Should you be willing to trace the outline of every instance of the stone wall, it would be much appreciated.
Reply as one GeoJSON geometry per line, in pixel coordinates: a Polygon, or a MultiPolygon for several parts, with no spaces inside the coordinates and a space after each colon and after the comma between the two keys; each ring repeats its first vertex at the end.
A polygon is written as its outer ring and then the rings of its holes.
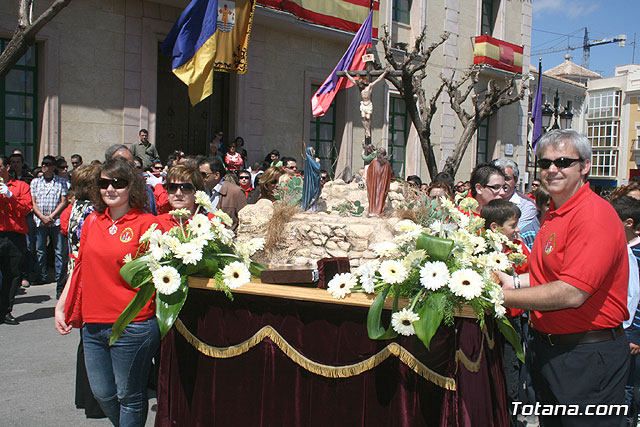
{"type": "MultiPolygon", "coordinates": [[[[372,249],[376,243],[392,240],[394,227],[400,219],[393,216],[393,207],[403,202],[402,184],[393,182],[389,197],[386,217],[367,217],[368,202],[365,189],[360,187],[356,181],[348,184],[339,179],[326,184],[318,204],[321,212],[298,212],[285,227],[281,241],[274,250],[268,253],[258,254],[256,260],[272,267],[285,265],[310,266],[315,267],[318,260],[327,257],[349,257],[351,266],[356,267],[367,261],[376,257],[372,249]],[[352,201],[359,200],[366,207],[362,217],[342,216],[330,209],[347,200],[352,201]]],[[[255,237],[265,237],[267,225],[273,215],[274,209],[272,202],[263,199],[254,205],[247,205],[239,214],[238,241],[246,241],[255,237]]]]}

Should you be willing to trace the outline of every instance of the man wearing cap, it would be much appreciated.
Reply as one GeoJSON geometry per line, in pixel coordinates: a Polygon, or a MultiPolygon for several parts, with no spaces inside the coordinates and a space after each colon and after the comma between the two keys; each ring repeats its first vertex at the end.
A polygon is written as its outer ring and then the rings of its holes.
{"type": "Polygon", "coordinates": [[[618,217],[612,206],[593,192],[586,181],[591,165],[591,145],[587,138],[571,130],[559,130],[545,134],[538,143],[537,152],[542,181],[552,198],[551,207],[544,217],[530,257],[530,274],[515,277],[500,275],[504,291],[504,302],[506,306],[530,310],[534,338],[531,346],[533,383],[540,405],[568,405],[554,415],[541,414],[541,426],[617,426],[623,423],[624,410],[614,410],[606,415],[591,415],[599,405],[624,405],[624,391],[629,369],[629,344],[621,325],[630,316],[626,305],[629,270],[625,236],[618,217]]]}

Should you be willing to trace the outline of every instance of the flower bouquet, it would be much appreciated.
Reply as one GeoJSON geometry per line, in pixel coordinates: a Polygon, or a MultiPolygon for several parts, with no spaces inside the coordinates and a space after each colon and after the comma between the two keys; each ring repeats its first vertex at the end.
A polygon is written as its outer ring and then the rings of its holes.
{"type": "Polygon", "coordinates": [[[207,194],[198,190],[196,194],[197,210],[190,219],[191,211],[184,209],[170,211],[179,224],[164,233],[154,224],[141,236],[137,252],[134,256],[126,255],[120,273],[124,280],[134,288],[140,288],[136,295],[126,307],[113,325],[110,344],[115,343],[128,325],[155,294],[156,312],[161,336],[164,337],[174,323],[186,300],[188,289],[188,275],[201,275],[214,278],[218,289],[224,291],[229,298],[233,298],[231,291],[250,281],[251,275],[258,276],[264,267],[251,261],[250,257],[257,251],[264,247],[264,239],[253,239],[244,244],[233,241],[234,233],[224,226],[233,224],[231,218],[224,212],[217,210],[208,215],[199,213],[201,208],[210,209],[211,205],[207,194]]]}
{"type": "Polygon", "coordinates": [[[452,325],[456,314],[461,310],[463,304],[468,304],[476,314],[479,322],[483,327],[486,314],[495,317],[499,329],[516,350],[519,358],[524,357],[519,337],[508,320],[504,317],[503,294],[493,271],[510,272],[514,266],[526,261],[520,246],[509,241],[503,234],[484,229],[484,219],[471,213],[477,208],[477,200],[470,198],[462,199],[459,208],[446,198],[430,202],[426,214],[418,224],[410,220],[402,220],[396,226],[397,234],[393,242],[382,242],[373,247],[378,258],[364,264],[351,273],[338,274],[328,284],[328,291],[334,298],[343,298],[351,292],[364,292],[377,295],[368,312],[367,323],[368,334],[371,339],[391,339],[399,334],[407,336],[416,335],[428,349],[431,340],[442,323],[452,325]],[[394,296],[393,312],[391,318],[391,325],[385,329],[382,325],[381,316],[385,300],[388,295],[394,296]],[[398,309],[400,296],[409,302],[406,306],[398,309]]]}

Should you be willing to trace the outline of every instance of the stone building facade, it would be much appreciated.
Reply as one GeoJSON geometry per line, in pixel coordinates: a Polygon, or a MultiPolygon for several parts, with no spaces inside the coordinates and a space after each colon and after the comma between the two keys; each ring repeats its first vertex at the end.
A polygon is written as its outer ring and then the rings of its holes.
{"type": "MultiPolygon", "coordinates": [[[[88,160],[103,157],[104,149],[114,143],[135,144],[139,128],[147,128],[162,157],[177,148],[195,154],[204,153],[215,130],[223,130],[226,141],[242,135],[251,162],[261,161],[271,149],[301,159],[301,143],[316,145],[326,168],[338,173],[346,169],[356,171],[362,167],[361,153],[364,131],[360,122],[358,90],[352,88],[339,92],[332,110],[321,118],[311,118],[310,98],[333,68],[353,38],[353,34],[300,20],[290,14],[258,5],[249,45],[248,71],[244,76],[216,73],[213,96],[194,107],[189,106],[186,88],[171,74],[168,60],[159,51],[159,46],[188,0],[85,0],[72,2],[39,32],[30,60],[16,67],[16,72],[2,89],[0,149],[7,153],[17,147],[25,149],[29,162],[37,162],[44,154],[81,154],[88,160]]],[[[451,33],[449,40],[432,55],[424,85],[428,95],[438,86],[441,74],[462,73],[473,64],[473,38],[483,33],[524,47],[523,62],[526,71],[529,63],[532,6],[530,0],[382,0],[379,7],[377,28],[387,25],[398,48],[411,43],[424,25],[428,28],[426,44],[435,41],[444,30],[451,33]]],[[[374,89],[373,143],[388,147],[396,173],[401,176],[416,174],[429,181],[418,137],[394,88],[382,83],[374,89]]],[[[464,180],[477,162],[508,155],[524,166],[526,155],[527,101],[505,107],[483,124],[465,156],[457,178],[464,180]]],[[[443,94],[432,127],[436,155],[441,167],[463,129],[443,94]]],[[[0,38],[9,39],[17,24],[17,2],[0,2],[0,38]]],[[[511,74],[488,67],[481,74],[481,85],[491,78],[502,81],[511,74]]],[[[383,61],[382,44],[373,39],[378,61],[383,61]]],[[[49,3],[38,1],[34,14],[40,13],[49,3]]]]}

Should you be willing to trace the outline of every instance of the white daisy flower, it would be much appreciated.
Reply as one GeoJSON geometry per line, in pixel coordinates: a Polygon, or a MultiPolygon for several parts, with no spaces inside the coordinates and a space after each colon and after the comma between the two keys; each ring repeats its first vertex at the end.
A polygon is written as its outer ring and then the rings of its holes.
{"type": "Polygon", "coordinates": [[[497,305],[502,305],[504,302],[504,295],[502,290],[499,286],[493,285],[489,291],[489,299],[492,304],[497,305]]]}
{"type": "Polygon", "coordinates": [[[157,244],[150,244],[149,248],[149,252],[150,252],[152,257],[157,261],[163,260],[161,259],[170,253],[169,252],[163,245],[157,244]]]}
{"type": "Polygon", "coordinates": [[[191,215],[191,211],[187,209],[182,208],[180,209],[176,209],[169,211],[169,214],[173,216],[188,217],[192,216],[191,215]]]}
{"type": "Polygon", "coordinates": [[[441,261],[427,262],[420,270],[420,283],[424,288],[435,291],[446,285],[450,279],[449,270],[445,263],[441,261]]]}
{"type": "Polygon", "coordinates": [[[254,255],[256,252],[264,249],[265,242],[266,242],[264,238],[254,238],[244,244],[250,256],[254,255]]]}
{"type": "Polygon", "coordinates": [[[378,243],[373,246],[373,250],[378,257],[386,257],[393,256],[398,254],[398,247],[396,243],[386,241],[378,243]]]}
{"type": "Polygon", "coordinates": [[[485,239],[479,236],[472,236],[471,241],[474,248],[473,253],[475,254],[479,254],[485,251],[487,247],[485,239]]]}
{"type": "Polygon", "coordinates": [[[242,262],[234,261],[226,266],[222,271],[222,274],[224,282],[230,289],[236,289],[245,284],[249,282],[251,277],[249,271],[246,266],[242,262]]]}
{"type": "Polygon", "coordinates": [[[453,202],[450,200],[445,196],[442,196],[438,199],[439,201],[440,206],[444,207],[449,213],[455,212],[458,210],[457,209],[453,202]]]}
{"type": "Polygon", "coordinates": [[[394,229],[398,232],[407,234],[420,233],[423,231],[422,227],[410,220],[406,219],[407,220],[402,220],[397,223],[394,229]]]}
{"type": "Polygon", "coordinates": [[[180,258],[184,264],[195,264],[202,259],[202,250],[200,246],[195,244],[191,242],[187,242],[179,245],[175,250],[176,257],[180,258]]]}
{"type": "Polygon", "coordinates": [[[408,308],[404,308],[400,311],[396,312],[392,314],[391,323],[394,330],[399,334],[406,336],[414,335],[415,331],[413,323],[420,319],[418,315],[412,311],[407,309],[408,308]]]}
{"type": "Polygon", "coordinates": [[[195,203],[201,206],[207,211],[211,211],[212,209],[212,204],[210,199],[208,195],[203,191],[196,191],[195,196],[195,203]]]}
{"type": "Polygon", "coordinates": [[[209,239],[213,238],[212,227],[210,222],[206,215],[200,214],[195,214],[189,221],[187,225],[187,229],[195,234],[200,237],[204,237],[209,239]]]}
{"type": "Polygon", "coordinates": [[[507,255],[501,252],[491,252],[487,257],[486,263],[489,268],[494,270],[505,271],[511,269],[511,264],[507,255]]]}
{"type": "Polygon", "coordinates": [[[170,234],[165,234],[163,237],[162,241],[162,245],[166,248],[174,252],[175,252],[176,248],[181,245],[180,241],[177,237],[169,235],[170,234]]]}
{"type": "Polygon", "coordinates": [[[355,272],[356,277],[359,277],[360,282],[363,289],[366,293],[373,293],[375,285],[375,274],[379,265],[378,261],[374,260],[366,263],[357,268],[355,272]]]}
{"type": "Polygon", "coordinates": [[[151,236],[151,235],[156,229],[158,225],[157,223],[153,223],[145,233],[140,237],[139,242],[142,243],[148,242],[151,236]]]}
{"type": "Polygon", "coordinates": [[[475,216],[471,216],[469,220],[469,224],[468,228],[471,233],[476,233],[482,229],[485,225],[485,220],[481,217],[475,216]]]}
{"type": "Polygon", "coordinates": [[[179,288],[181,282],[181,278],[177,270],[170,266],[163,266],[152,272],[152,280],[157,292],[167,295],[170,295],[176,292],[179,288]]]}
{"type": "Polygon", "coordinates": [[[527,262],[527,256],[521,253],[515,252],[511,252],[508,256],[508,258],[512,263],[516,265],[520,265],[527,262]]]}
{"type": "Polygon", "coordinates": [[[154,229],[154,230],[149,233],[146,239],[149,243],[151,245],[156,245],[160,246],[162,245],[163,237],[163,233],[159,230],[154,229]]]}
{"type": "Polygon", "coordinates": [[[351,273],[340,273],[342,274],[337,274],[331,279],[327,285],[327,291],[335,298],[339,299],[344,298],[347,294],[351,293],[351,289],[356,285],[356,281],[351,273]]]}
{"type": "Polygon", "coordinates": [[[470,269],[462,269],[452,273],[448,286],[454,294],[462,297],[467,300],[471,300],[478,297],[482,294],[483,286],[483,280],[481,275],[470,269]]]}
{"type": "Polygon", "coordinates": [[[221,222],[228,226],[232,226],[233,225],[233,221],[230,216],[221,210],[217,209],[212,213],[216,216],[215,217],[219,218],[221,222]]]}
{"type": "Polygon", "coordinates": [[[418,268],[422,262],[427,258],[427,254],[425,250],[416,250],[408,253],[402,262],[409,269],[418,268]]]}
{"type": "Polygon", "coordinates": [[[129,253],[130,254],[126,254],[123,259],[123,264],[126,264],[132,261],[132,255],[129,253]]]}
{"type": "Polygon", "coordinates": [[[506,309],[504,306],[497,304],[495,306],[494,304],[494,309],[496,317],[501,318],[506,314],[506,309]]]}
{"type": "Polygon", "coordinates": [[[228,245],[232,242],[235,235],[233,231],[225,227],[219,229],[217,234],[220,240],[223,244],[228,245]]]}
{"type": "Polygon", "coordinates": [[[460,209],[461,209],[466,212],[474,212],[478,208],[478,204],[477,200],[471,197],[465,197],[460,201],[459,205],[460,209]]]}
{"type": "Polygon", "coordinates": [[[402,283],[406,279],[408,275],[408,271],[404,265],[400,261],[394,260],[386,260],[381,263],[379,271],[381,277],[384,282],[391,284],[402,283]]]}

